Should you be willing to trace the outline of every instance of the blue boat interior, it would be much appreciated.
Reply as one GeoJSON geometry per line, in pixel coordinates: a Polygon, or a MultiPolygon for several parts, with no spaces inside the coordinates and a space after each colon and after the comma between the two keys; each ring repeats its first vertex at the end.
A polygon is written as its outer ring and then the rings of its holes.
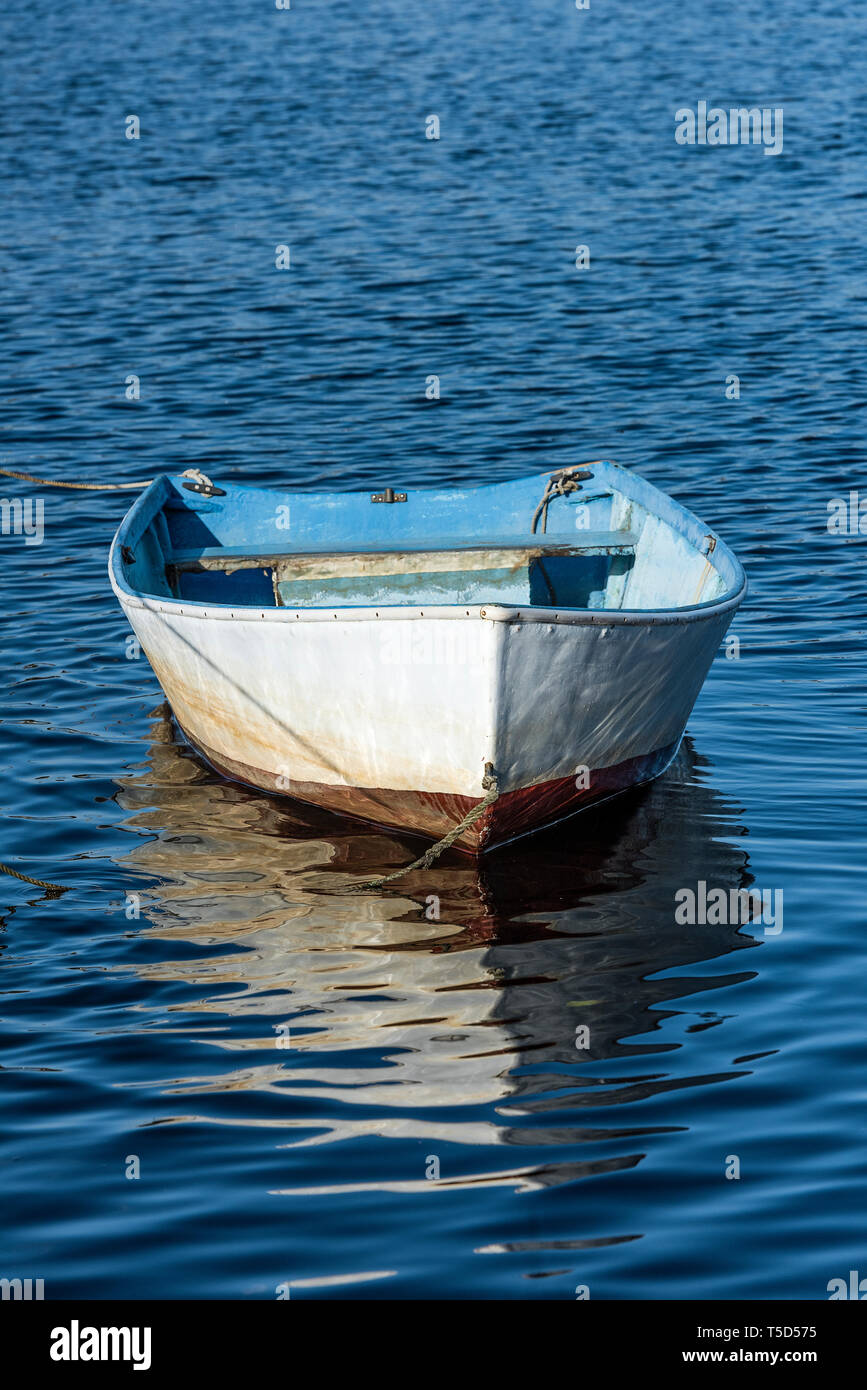
{"type": "Polygon", "coordinates": [[[352,493],[284,493],[227,484],[211,490],[182,476],[160,476],[133,507],[120,529],[115,563],[120,581],[133,592],[209,606],[295,609],[500,604],[514,607],[661,610],[714,602],[739,587],[744,576],[731,552],[697,518],[645,480],[615,464],[603,462],[481,487],[352,493]]]}

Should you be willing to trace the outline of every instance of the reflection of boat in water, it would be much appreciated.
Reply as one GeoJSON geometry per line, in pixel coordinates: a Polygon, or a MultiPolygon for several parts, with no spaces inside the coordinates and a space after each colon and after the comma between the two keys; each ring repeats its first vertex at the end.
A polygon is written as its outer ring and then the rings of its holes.
{"type": "MultiPolygon", "coordinates": [[[[258,1123],[281,1127],[291,1146],[319,1144],[365,1134],[475,1145],[471,1166],[488,1168],[477,1146],[528,1145],[534,1157],[531,1165],[493,1163],[475,1182],[550,1184],[601,1169],[574,1147],[593,1137],[575,1121],[583,1109],[635,1100],[697,1079],[668,1074],[656,1055],[682,1052],[679,1041],[646,1038],[677,1013],[669,1001],[745,979],[752,971],[702,973],[698,964],[755,943],[735,927],[676,925],[675,891],[699,879],[737,889],[750,883],[735,812],[710,785],[698,756],[685,744],[668,778],[576,825],[487,857],[482,867],[457,855],[377,891],[345,892],[405,860],[406,840],[296,804],[280,802],[226,783],[198,763],[164,717],[157,725],[147,775],[125,781],[119,793],[130,830],[145,835],[122,863],[140,882],[144,932],[172,944],[161,964],[142,966],[142,975],[184,986],[171,1012],[186,1032],[233,1055],[229,1067],[170,1083],[174,1094],[209,1096],[237,1090],[282,1096],[286,1109],[258,1123]],[[653,1068],[618,1080],[617,1059],[654,1054],[653,1068]],[[576,1050],[577,1029],[587,1026],[587,1046],[576,1050]],[[612,1079],[597,1073],[599,1061],[614,1068],[612,1079]]],[[[604,1169],[638,1161],[634,1156],[602,1159],[604,1169]]]]}

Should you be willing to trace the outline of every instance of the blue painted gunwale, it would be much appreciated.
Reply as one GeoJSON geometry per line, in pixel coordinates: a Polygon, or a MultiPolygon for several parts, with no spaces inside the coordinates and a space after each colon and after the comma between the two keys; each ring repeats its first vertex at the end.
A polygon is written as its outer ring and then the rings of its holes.
{"type": "MultiPolygon", "coordinates": [[[[397,551],[418,537],[467,542],[483,535],[485,545],[530,529],[528,525],[550,473],[544,472],[513,481],[450,489],[410,488],[406,503],[372,504],[370,492],[285,492],[220,482],[226,495],[209,498],[185,489],[180,475],[159,475],[125,515],[113,542],[109,559],[109,575],[118,597],[133,605],[204,618],[315,621],[326,619],[365,620],[420,616],[445,618],[484,617],[496,620],[551,621],[600,625],[687,622],[736,607],[746,594],[747,582],[742,566],[727,545],[694,514],[638,474],[609,460],[586,465],[594,472],[574,501],[590,501],[607,492],[619,493],[671,527],[694,550],[704,553],[709,537],[714,541],[712,564],[725,586],[724,593],[701,603],[669,607],[605,609],[527,607],[513,608],[501,604],[380,607],[262,608],[258,605],[203,603],[167,594],[161,569],[166,553],[133,585],[122,556],[122,546],[135,551],[149,531],[155,535],[162,526],[164,549],[171,552],[201,546],[237,546],[274,548],[275,534],[284,537],[280,547],[288,554],[314,541],[318,548],[344,549],[371,544],[397,551]],[[278,508],[288,508],[289,530],[274,531],[278,508]],[[167,543],[167,526],[172,526],[171,544],[167,543]]],[[[557,496],[549,507],[547,537],[576,536],[568,500],[557,496]]]]}

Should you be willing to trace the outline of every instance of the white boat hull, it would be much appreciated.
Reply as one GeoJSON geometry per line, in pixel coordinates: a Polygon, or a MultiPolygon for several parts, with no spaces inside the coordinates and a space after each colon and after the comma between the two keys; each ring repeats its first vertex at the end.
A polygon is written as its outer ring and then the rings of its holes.
{"type": "Polygon", "coordinates": [[[118,597],[186,737],[221,773],[255,786],[399,829],[438,838],[450,831],[485,794],[485,769],[492,764],[500,794],[458,843],[471,853],[492,848],[660,774],[674,756],[696,698],[739,599],[673,614],[521,612],[499,607],[439,611],[433,616],[416,610],[260,611],[180,606],[118,590],[118,597]]]}

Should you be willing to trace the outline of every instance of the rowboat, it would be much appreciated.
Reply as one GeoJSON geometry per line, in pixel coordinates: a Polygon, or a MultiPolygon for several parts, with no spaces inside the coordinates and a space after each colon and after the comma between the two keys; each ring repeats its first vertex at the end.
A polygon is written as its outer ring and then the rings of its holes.
{"type": "Polygon", "coordinates": [[[491,850],[660,775],[673,759],[706,674],[747,587],[742,566],[722,540],[676,501],[628,469],[604,460],[489,486],[369,492],[282,492],[213,482],[197,471],[156,477],[128,512],[114,538],[108,565],[112,586],[188,743],[221,774],[251,786],[432,839],[453,836],[456,847],[473,854],[491,850]]]}

